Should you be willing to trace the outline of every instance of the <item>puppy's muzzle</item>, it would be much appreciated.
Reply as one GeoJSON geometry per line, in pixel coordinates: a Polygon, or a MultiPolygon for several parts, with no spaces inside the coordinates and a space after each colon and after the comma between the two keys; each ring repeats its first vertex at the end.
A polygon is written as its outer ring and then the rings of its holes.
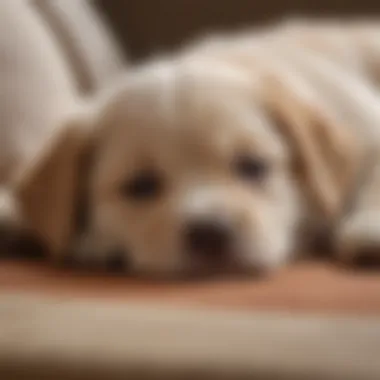
{"type": "Polygon", "coordinates": [[[220,261],[226,261],[232,250],[233,240],[233,234],[232,230],[228,225],[215,220],[199,220],[189,223],[186,227],[184,236],[186,252],[195,260],[212,264],[216,264],[220,261]]]}

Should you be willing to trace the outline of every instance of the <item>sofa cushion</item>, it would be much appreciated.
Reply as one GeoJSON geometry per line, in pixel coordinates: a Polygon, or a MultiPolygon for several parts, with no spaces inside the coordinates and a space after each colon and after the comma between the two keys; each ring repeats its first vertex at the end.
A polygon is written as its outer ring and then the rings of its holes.
{"type": "Polygon", "coordinates": [[[14,173],[17,167],[29,161],[45,144],[61,120],[75,105],[76,92],[75,83],[61,51],[38,13],[34,9],[29,1],[21,0],[0,0],[0,7],[0,115],[1,119],[0,136],[0,184],[8,180],[10,173],[14,173]]]}
{"type": "Polygon", "coordinates": [[[89,1],[83,0],[33,0],[36,7],[41,14],[46,20],[64,53],[67,60],[76,78],[80,90],[84,92],[96,91],[108,84],[122,69],[125,64],[125,59],[115,39],[105,21],[89,1]]]}

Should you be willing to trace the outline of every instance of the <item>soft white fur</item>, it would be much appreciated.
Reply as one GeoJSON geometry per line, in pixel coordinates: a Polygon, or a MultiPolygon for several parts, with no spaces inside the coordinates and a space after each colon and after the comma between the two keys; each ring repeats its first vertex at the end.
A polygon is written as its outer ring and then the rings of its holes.
{"type": "MultiPolygon", "coordinates": [[[[98,237],[102,236],[126,250],[131,257],[133,266],[138,270],[151,271],[186,271],[194,264],[184,252],[184,229],[189,221],[200,219],[226,220],[236,236],[235,259],[239,266],[271,268],[283,263],[294,248],[294,234],[299,215],[297,190],[283,171],[288,157],[288,149],[270,127],[261,111],[247,97],[253,83],[249,75],[224,63],[200,58],[187,60],[170,60],[152,64],[133,73],[119,92],[108,100],[105,108],[101,109],[96,127],[106,131],[97,150],[90,188],[91,210],[92,219],[89,233],[95,237],[96,243],[91,246],[91,255],[99,246],[98,237]],[[142,170],[146,159],[161,171],[167,191],[155,200],[142,203],[124,199],[118,193],[118,186],[142,170]],[[263,155],[276,173],[265,185],[251,186],[234,177],[230,161],[240,153],[263,155]]],[[[107,256],[107,250],[99,253],[107,256]]]]}

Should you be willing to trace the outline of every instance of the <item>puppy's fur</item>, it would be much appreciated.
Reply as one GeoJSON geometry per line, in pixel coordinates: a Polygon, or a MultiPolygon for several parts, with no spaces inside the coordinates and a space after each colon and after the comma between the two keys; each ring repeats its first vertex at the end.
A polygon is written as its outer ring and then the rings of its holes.
{"type": "Polygon", "coordinates": [[[326,229],[331,232],[336,251],[342,258],[351,259],[368,248],[380,248],[380,215],[378,195],[380,188],[380,100],[376,85],[376,66],[368,64],[376,54],[370,47],[376,28],[365,25],[341,25],[308,27],[309,33],[293,33],[297,28],[285,25],[247,35],[197,43],[176,56],[161,59],[130,72],[122,83],[96,101],[82,115],[63,126],[54,143],[15,185],[24,217],[35,234],[43,239],[55,258],[59,258],[71,246],[83,260],[105,261],[115,249],[121,250],[135,270],[152,273],[173,273],[196,272],[206,269],[271,270],[289,261],[303,246],[310,234],[326,229]],[[220,227],[229,238],[228,247],[215,245],[223,254],[208,249],[216,242],[189,244],[189,227],[205,224],[220,227]],[[87,222],[79,235],[74,222],[77,206],[85,198],[87,222]],[[356,58],[346,67],[347,51],[356,58]],[[319,41],[309,45],[304,42],[319,41]]]}

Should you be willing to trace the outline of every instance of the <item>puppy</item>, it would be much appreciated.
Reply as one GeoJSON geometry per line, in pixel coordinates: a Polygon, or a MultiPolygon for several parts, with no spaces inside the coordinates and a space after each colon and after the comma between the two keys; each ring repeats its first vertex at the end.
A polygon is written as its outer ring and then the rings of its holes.
{"type": "Polygon", "coordinates": [[[23,216],[33,233],[43,241],[55,259],[60,260],[70,247],[79,260],[103,263],[117,250],[135,272],[152,274],[191,274],[232,271],[242,272],[271,271],[292,260],[312,236],[323,230],[330,232],[336,254],[343,259],[351,260],[370,248],[375,253],[379,243],[380,215],[377,197],[380,186],[380,101],[378,91],[371,82],[369,72],[346,68],[329,54],[305,47],[294,38],[285,43],[279,31],[254,37],[250,50],[244,37],[218,44],[207,43],[192,47],[177,55],[149,63],[127,74],[125,80],[63,125],[55,140],[14,184],[23,216]],[[77,220],[79,207],[85,205],[84,216],[77,220]]]}

